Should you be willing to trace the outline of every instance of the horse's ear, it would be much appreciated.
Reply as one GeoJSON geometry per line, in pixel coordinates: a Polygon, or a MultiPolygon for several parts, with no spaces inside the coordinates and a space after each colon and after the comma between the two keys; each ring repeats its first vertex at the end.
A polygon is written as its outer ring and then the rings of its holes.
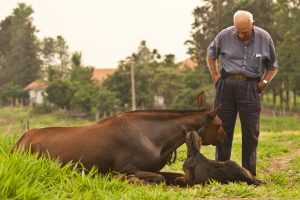
{"type": "Polygon", "coordinates": [[[221,104],[219,105],[213,109],[214,110],[209,111],[208,115],[210,118],[214,118],[219,112],[222,106],[221,104]]]}
{"type": "Polygon", "coordinates": [[[202,91],[198,94],[197,99],[197,103],[198,109],[203,109],[205,106],[205,96],[204,91],[202,91]]]}

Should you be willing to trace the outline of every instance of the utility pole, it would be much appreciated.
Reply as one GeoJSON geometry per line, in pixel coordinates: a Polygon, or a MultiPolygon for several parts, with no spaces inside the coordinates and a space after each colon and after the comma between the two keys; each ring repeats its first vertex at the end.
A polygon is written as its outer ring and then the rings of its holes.
{"type": "Polygon", "coordinates": [[[221,12],[222,0],[217,0],[217,13],[218,27],[218,32],[221,31],[221,12]]]}
{"type": "MultiPolygon", "coordinates": [[[[135,80],[134,65],[134,60],[131,60],[131,90],[132,106],[132,110],[136,110],[136,100],[135,85],[135,80]]],[[[134,59],[133,57],[132,59],[134,59]]]]}

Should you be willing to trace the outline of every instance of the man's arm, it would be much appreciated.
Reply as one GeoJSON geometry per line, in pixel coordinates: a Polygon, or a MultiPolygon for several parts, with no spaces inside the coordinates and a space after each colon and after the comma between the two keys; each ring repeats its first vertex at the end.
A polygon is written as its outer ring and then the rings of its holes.
{"type": "Polygon", "coordinates": [[[269,70],[264,74],[264,75],[260,82],[259,81],[258,86],[261,92],[262,91],[263,91],[275,76],[277,73],[277,68],[273,68],[275,69],[269,70]],[[263,80],[266,80],[267,82],[267,84],[264,83],[263,80]]]}
{"type": "Polygon", "coordinates": [[[268,70],[265,74],[263,78],[263,80],[267,80],[269,82],[274,78],[277,73],[277,68],[275,68],[271,70],[268,70]]]}
{"type": "Polygon", "coordinates": [[[213,83],[213,84],[217,84],[216,83],[220,77],[220,76],[217,65],[217,59],[213,60],[215,59],[211,58],[211,57],[207,52],[207,63],[211,76],[213,83]]]}

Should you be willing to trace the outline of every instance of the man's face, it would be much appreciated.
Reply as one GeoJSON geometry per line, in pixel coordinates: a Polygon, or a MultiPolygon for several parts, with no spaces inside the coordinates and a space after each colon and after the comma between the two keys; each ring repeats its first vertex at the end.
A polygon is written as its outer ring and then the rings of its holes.
{"type": "Polygon", "coordinates": [[[252,23],[249,22],[249,20],[237,20],[235,24],[235,30],[236,34],[239,38],[240,40],[245,41],[250,40],[252,36],[253,27],[252,23]]]}

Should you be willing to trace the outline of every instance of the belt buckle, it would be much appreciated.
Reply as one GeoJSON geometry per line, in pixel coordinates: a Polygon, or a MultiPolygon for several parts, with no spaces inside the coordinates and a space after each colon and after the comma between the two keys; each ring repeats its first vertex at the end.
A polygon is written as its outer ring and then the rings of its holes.
{"type": "Polygon", "coordinates": [[[245,81],[247,79],[246,76],[245,76],[241,74],[235,74],[234,76],[236,80],[243,81],[245,81]]]}

